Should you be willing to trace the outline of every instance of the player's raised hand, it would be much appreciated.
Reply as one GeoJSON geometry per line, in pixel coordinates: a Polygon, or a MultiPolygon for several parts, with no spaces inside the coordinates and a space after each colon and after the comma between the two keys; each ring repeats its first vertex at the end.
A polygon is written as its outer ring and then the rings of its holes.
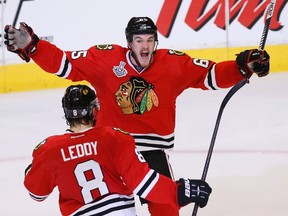
{"type": "Polygon", "coordinates": [[[177,193],[178,205],[180,206],[184,206],[192,202],[197,204],[201,208],[205,207],[207,204],[210,195],[212,191],[211,187],[204,181],[200,180],[186,179],[181,178],[176,182],[177,184],[177,193]]]}
{"type": "Polygon", "coordinates": [[[21,22],[20,25],[19,29],[17,29],[10,25],[6,25],[4,31],[5,31],[4,38],[4,42],[7,46],[7,50],[18,54],[21,58],[27,62],[31,61],[30,60],[31,55],[37,50],[37,44],[39,40],[38,35],[34,34],[33,29],[23,22],[21,22]]]}
{"type": "Polygon", "coordinates": [[[270,57],[268,53],[264,50],[254,49],[250,49],[252,50],[246,50],[239,53],[236,58],[236,62],[238,65],[241,72],[244,76],[249,78],[253,73],[257,73],[258,77],[262,77],[267,75],[269,74],[270,66],[270,57]]]}

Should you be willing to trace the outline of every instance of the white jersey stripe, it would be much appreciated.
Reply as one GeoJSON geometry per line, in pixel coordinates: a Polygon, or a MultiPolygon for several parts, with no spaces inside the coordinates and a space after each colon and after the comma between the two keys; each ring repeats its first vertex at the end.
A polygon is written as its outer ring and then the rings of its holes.
{"type": "Polygon", "coordinates": [[[62,78],[67,78],[69,75],[72,69],[72,67],[66,56],[66,55],[63,51],[63,54],[59,70],[55,73],[58,76],[62,78]]]}
{"type": "Polygon", "coordinates": [[[136,136],[146,136],[150,137],[148,136],[155,137],[156,137],[164,139],[168,139],[174,137],[174,133],[173,133],[166,135],[162,135],[151,133],[144,134],[138,133],[130,133],[131,135],[136,136]]]}
{"type": "Polygon", "coordinates": [[[139,196],[143,197],[141,198],[146,198],[146,197],[150,192],[153,188],[154,186],[157,182],[159,178],[159,174],[153,170],[151,169],[146,175],[136,188],[135,188],[133,192],[139,196]]]}
{"type": "Polygon", "coordinates": [[[45,200],[49,195],[46,195],[42,196],[36,195],[30,192],[29,193],[30,197],[34,200],[40,202],[45,200]]]}
{"type": "Polygon", "coordinates": [[[146,197],[150,192],[158,181],[159,177],[159,174],[156,175],[156,176],[149,185],[144,191],[142,195],[141,196],[142,198],[146,198],[146,197]]]}
{"type": "Polygon", "coordinates": [[[222,89],[217,85],[215,71],[215,67],[216,65],[214,64],[208,73],[204,81],[204,83],[205,87],[206,87],[210,90],[217,90],[222,89]]]}
{"type": "Polygon", "coordinates": [[[133,195],[128,196],[117,194],[111,194],[107,196],[96,202],[91,203],[84,206],[79,209],[70,215],[71,216],[88,216],[92,215],[99,216],[105,215],[106,216],[134,216],[136,215],[135,202],[133,195]]]}
{"type": "Polygon", "coordinates": [[[141,151],[153,150],[162,149],[170,149],[174,147],[174,133],[168,135],[150,134],[142,134],[130,133],[130,135],[132,135],[134,139],[138,150],[141,151]]]}

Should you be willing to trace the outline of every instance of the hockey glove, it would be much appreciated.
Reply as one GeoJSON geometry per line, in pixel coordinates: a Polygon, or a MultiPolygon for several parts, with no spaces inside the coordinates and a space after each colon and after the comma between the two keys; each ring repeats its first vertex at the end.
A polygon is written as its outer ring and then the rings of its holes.
{"type": "Polygon", "coordinates": [[[205,207],[207,204],[209,197],[210,193],[211,195],[212,190],[208,184],[204,181],[200,180],[185,179],[181,178],[176,182],[177,186],[177,191],[178,205],[181,207],[186,205],[192,202],[196,203],[201,208],[205,207]]]}
{"type": "Polygon", "coordinates": [[[251,77],[253,73],[257,73],[258,77],[262,77],[267,75],[269,74],[270,66],[270,57],[268,53],[264,50],[252,49],[250,50],[246,50],[239,53],[236,58],[236,62],[239,67],[240,71],[243,75],[244,77],[249,78],[251,77]]]}
{"type": "Polygon", "coordinates": [[[5,31],[4,38],[4,42],[7,46],[7,50],[18,54],[21,58],[27,62],[31,61],[30,60],[31,55],[35,52],[37,48],[37,44],[39,40],[38,36],[33,32],[32,28],[27,25],[26,23],[22,22],[21,21],[19,29],[14,28],[10,25],[6,25],[4,31],[5,31]]]}

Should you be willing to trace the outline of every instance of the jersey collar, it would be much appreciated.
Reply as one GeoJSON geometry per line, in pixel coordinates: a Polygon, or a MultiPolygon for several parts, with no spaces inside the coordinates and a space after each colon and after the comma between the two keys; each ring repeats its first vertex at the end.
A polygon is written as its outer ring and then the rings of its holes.
{"type": "Polygon", "coordinates": [[[145,71],[146,68],[143,68],[137,65],[134,65],[131,60],[130,53],[132,51],[128,50],[126,54],[126,59],[129,65],[139,74],[140,74],[145,71]]]}

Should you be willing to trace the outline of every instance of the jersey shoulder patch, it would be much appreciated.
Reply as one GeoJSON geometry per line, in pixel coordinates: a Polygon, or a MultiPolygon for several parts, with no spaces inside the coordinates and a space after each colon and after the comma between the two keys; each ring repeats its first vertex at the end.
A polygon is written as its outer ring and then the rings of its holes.
{"type": "Polygon", "coordinates": [[[34,149],[34,151],[35,151],[45,144],[47,141],[47,139],[45,139],[37,145],[34,149]]]}
{"type": "Polygon", "coordinates": [[[119,128],[112,128],[112,129],[120,132],[124,134],[129,135],[129,132],[123,130],[119,128]]]}
{"type": "Polygon", "coordinates": [[[102,45],[97,45],[95,46],[97,50],[113,50],[114,48],[114,46],[110,44],[100,44],[102,45]]]}
{"type": "Polygon", "coordinates": [[[181,56],[185,55],[185,53],[181,51],[170,49],[168,51],[169,56],[170,55],[176,55],[181,56]]]}

